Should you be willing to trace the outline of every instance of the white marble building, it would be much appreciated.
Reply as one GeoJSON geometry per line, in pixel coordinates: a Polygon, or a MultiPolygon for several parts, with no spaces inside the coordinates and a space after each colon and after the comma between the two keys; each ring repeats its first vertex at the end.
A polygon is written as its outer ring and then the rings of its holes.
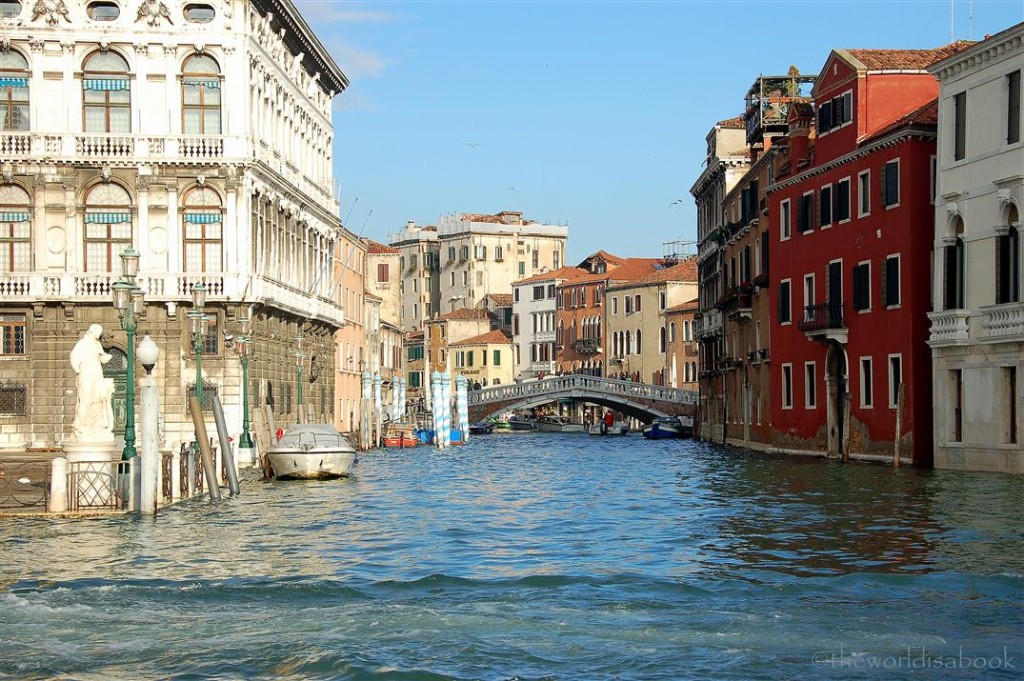
{"type": "Polygon", "coordinates": [[[1024,24],[1018,24],[928,68],[940,82],[937,170],[936,174],[933,308],[929,344],[933,351],[934,457],[935,467],[1024,473],[1024,435],[1021,424],[1024,412],[1020,381],[1024,370],[1024,300],[1021,296],[1022,232],[1021,214],[1024,209],[1024,121],[1021,80],[1024,69],[1024,24]]]}
{"type": "Polygon", "coordinates": [[[74,404],[74,374],[67,365],[68,349],[91,323],[103,324],[107,345],[119,354],[123,388],[125,338],[111,304],[111,286],[120,275],[119,253],[130,247],[141,253],[138,283],[145,292],[146,313],[138,329],[156,339],[162,354],[155,373],[164,403],[163,438],[168,447],[191,438],[191,424],[185,422],[186,395],[195,387],[195,364],[186,314],[194,285],[205,284],[213,327],[203,343],[203,389],[218,391],[234,435],[241,429],[239,361],[223,335],[237,334],[238,316],[253,315],[255,358],[251,365],[249,404],[273,403],[279,425],[295,418],[298,394],[294,338],[302,334],[307,359],[305,402],[326,415],[333,411],[333,336],[344,320],[331,267],[340,223],[332,173],[332,100],[349,82],[289,0],[65,0],[4,0],[0,16],[0,308],[5,339],[0,359],[0,446],[57,445],[68,435],[74,404]]]}

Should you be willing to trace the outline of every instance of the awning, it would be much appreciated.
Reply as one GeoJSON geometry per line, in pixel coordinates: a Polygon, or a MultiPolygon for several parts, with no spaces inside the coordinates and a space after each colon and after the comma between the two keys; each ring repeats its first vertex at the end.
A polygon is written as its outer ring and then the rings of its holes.
{"type": "Polygon", "coordinates": [[[131,216],[130,212],[87,212],[85,215],[85,223],[90,224],[119,224],[131,222],[131,216]]]}
{"type": "Polygon", "coordinates": [[[109,91],[124,91],[130,89],[130,81],[126,79],[83,79],[83,88],[86,90],[109,91]]]}

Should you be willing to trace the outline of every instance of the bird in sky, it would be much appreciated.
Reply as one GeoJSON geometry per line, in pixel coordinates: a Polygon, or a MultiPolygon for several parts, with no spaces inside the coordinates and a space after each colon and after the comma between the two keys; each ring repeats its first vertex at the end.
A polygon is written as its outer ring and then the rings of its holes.
{"type": "Polygon", "coordinates": [[[470,147],[482,147],[483,145],[479,143],[475,142],[467,142],[466,141],[465,146],[470,147]]]}
{"type": "Polygon", "coordinates": [[[670,207],[677,204],[683,203],[685,201],[682,199],[677,199],[669,204],[669,208],[670,207]]]}

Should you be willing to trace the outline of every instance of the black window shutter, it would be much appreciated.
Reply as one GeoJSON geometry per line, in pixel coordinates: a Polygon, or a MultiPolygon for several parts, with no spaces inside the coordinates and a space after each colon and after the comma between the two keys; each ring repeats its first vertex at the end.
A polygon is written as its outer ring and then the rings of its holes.
{"type": "Polygon", "coordinates": [[[852,93],[848,92],[843,95],[844,107],[844,114],[845,118],[844,122],[852,121],[852,93]]]}
{"type": "Polygon", "coordinates": [[[840,96],[832,99],[832,127],[838,127],[844,122],[843,101],[842,97],[840,96]]]}
{"type": "Polygon", "coordinates": [[[887,165],[883,165],[879,177],[880,202],[882,207],[886,207],[887,203],[887,165]]]}
{"type": "Polygon", "coordinates": [[[820,132],[825,132],[829,130],[831,126],[832,114],[832,105],[830,101],[820,104],[819,115],[819,128],[820,132]]]}
{"type": "Polygon", "coordinates": [[[888,274],[887,262],[883,261],[883,265],[881,268],[881,284],[880,288],[881,292],[881,301],[884,307],[888,294],[887,290],[888,286],[887,278],[888,274]]]}
{"type": "Polygon", "coordinates": [[[887,272],[886,276],[887,286],[885,302],[887,306],[892,305],[896,305],[900,303],[900,283],[899,262],[899,258],[887,258],[886,263],[886,268],[887,272]]]}

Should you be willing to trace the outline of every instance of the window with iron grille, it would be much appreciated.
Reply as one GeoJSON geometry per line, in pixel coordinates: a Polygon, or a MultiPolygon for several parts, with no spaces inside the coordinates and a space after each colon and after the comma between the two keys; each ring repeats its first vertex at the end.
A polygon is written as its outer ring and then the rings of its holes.
{"type": "Polygon", "coordinates": [[[2,331],[2,347],[0,347],[0,356],[26,355],[26,315],[9,315],[0,315],[0,331],[2,331]]]}
{"type": "Polygon", "coordinates": [[[0,385],[0,414],[15,415],[24,416],[27,412],[27,390],[25,385],[14,383],[4,383],[0,385]]]}
{"type": "Polygon", "coordinates": [[[30,131],[29,120],[29,81],[30,73],[27,60],[18,52],[14,50],[0,51],[0,131],[30,131]]]}
{"type": "MultiPolygon", "coordinates": [[[[202,384],[202,393],[201,407],[203,412],[212,412],[212,408],[213,397],[218,396],[218,385],[204,381],[202,384]]],[[[188,385],[186,393],[186,404],[190,402],[191,398],[196,396],[196,386],[194,382],[188,385]]]]}

